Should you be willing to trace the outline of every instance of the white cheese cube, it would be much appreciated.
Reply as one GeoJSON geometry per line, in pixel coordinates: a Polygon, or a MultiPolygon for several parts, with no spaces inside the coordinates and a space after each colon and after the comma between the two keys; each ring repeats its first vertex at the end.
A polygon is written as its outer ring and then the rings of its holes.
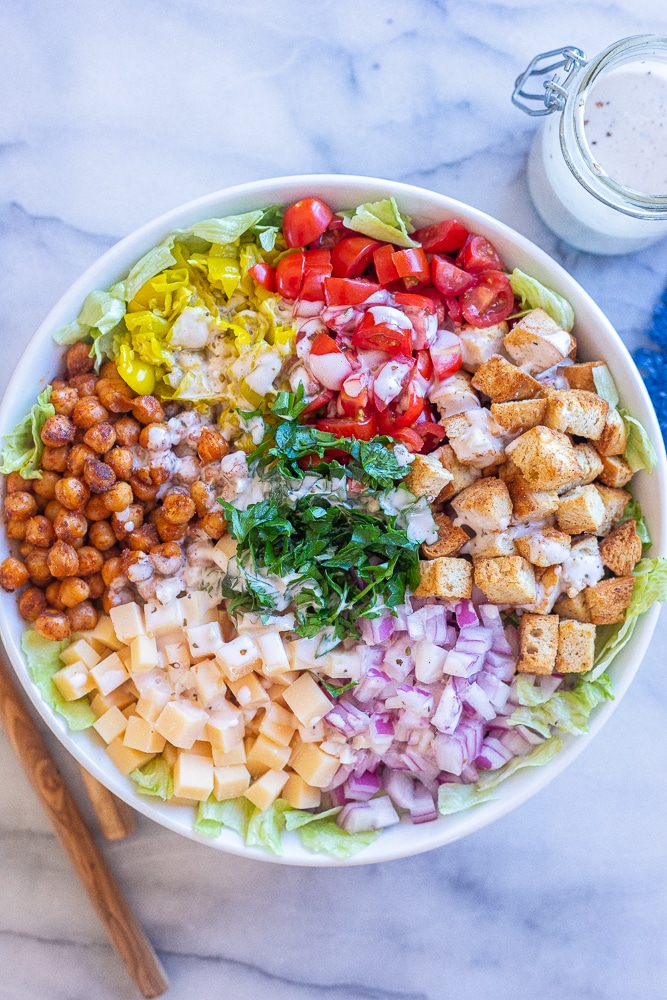
{"type": "Polygon", "coordinates": [[[61,669],[52,675],[52,679],[61,694],[66,701],[76,700],[95,689],[96,685],[95,680],[90,676],[86,664],[81,661],[77,661],[61,669]]]}
{"type": "Polygon", "coordinates": [[[101,615],[94,629],[86,632],[86,638],[88,642],[97,642],[110,649],[116,651],[122,647],[123,643],[117,638],[111,618],[107,615],[101,615]]]}
{"type": "Polygon", "coordinates": [[[263,811],[269,808],[281,792],[289,777],[287,773],[283,771],[270,770],[257,779],[244,793],[245,797],[249,799],[256,807],[263,811]]]}
{"type": "Polygon", "coordinates": [[[138,696],[138,692],[132,681],[128,680],[124,684],[104,696],[98,691],[91,700],[91,707],[98,717],[102,715],[111,707],[117,707],[122,711],[128,706],[135,703],[138,696]]]}
{"type": "Polygon", "coordinates": [[[312,743],[304,743],[297,750],[291,762],[292,769],[304,779],[308,784],[317,788],[325,788],[333,779],[340,765],[339,759],[325,752],[318,746],[312,743]]]}
{"type": "Polygon", "coordinates": [[[275,674],[283,673],[290,670],[290,665],[281,636],[278,631],[266,631],[255,634],[255,642],[263,662],[262,672],[266,676],[271,677],[275,674]]]}
{"type": "Polygon", "coordinates": [[[171,701],[166,704],[155,724],[155,728],[171,743],[178,748],[187,750],[191,749],[195,741],[202,738],[208,718],[208,714],[205,710],[198,708],[190,702],[184,700],[180,701],[171,701]]]}
{"type": "Polygon", "coordinates": [[[183,613],[184,621],[188,627],[217,620],[217,606],[220,599],[203,590],[190,592],[179,600],[183,613]]]}
{"type": "Polygon", "coordinates": [[[242,762],[235,765],[214,767],[214,781],[213,796],[220,801],[235,798],[243,794],[250,784],[250,773],[242,762]]]}
{"type": "Polygon", "coordinates": [[[117,737],[122,736],[125,731],[127,724],[127,720],[122,711],[116,706],[112,706],[93,723],[93,727],[106,743],[110,743],[117,737]]]}
{"type": "Polygon", "coordinates": [[[195,665],[192,669],[195,679],[195,687],[201,704],[209,706],[217,697],[225,694],[226,685],[216,661],[212,659],[207,659],[195,665]]]}
{"type": "Polygon", "coordinates": [[[183,635],[183,641],[169,642],[163,645],[158,641],[158,649],[162,648],[163,653],[166,664],[183,669],[188,669],[191,664],[191,660],[188,646],[183,635]]]}
{"type": "Polygon", "coordinates": [[[299,738],[303,743],[321,743],[325,737],[325,730],[323,721],[319,720],[318,722],[310,726],[299,725],[297,730],[299,738]]]}
{"type": "Polygon", "coordinates": [[[215,711],[209,714],[205,729],[205,735],[214,749],[218,749],[223,752],[228,752],[241,743],[245,733],[245,725],[242,711],[230,703],[226,703],[217,707],[215,711]]]}
{"type": "Polygon", "coordinates": [[[120,657],[118,652],[113,652],[103,659],[91,669],[90,673],[95,683],[95,685],[103,695],[107,695],[122,684],[129,679],[129,675],[120,657]]]}
{"type": "Polygon", "coordinates": [[[243,635],[221,645],[216,654],[216,659],[221,668],[224,675],[230,681],[238,680],[256,669],[262,669],[262,660],[258,647],[252,637],[248,635],[243,635]]]}
{"type": "Polygon", "coordinates": [[[278,745],[289,746],[297,725],[297,721],[293,714],[285,708],[273,701],[267,708],[258,730],[278,745]]]}
{"type": "Polygon", "coordinates": [[[285,643],[285,647],[287,654],[291,670],[306,670],[317,669],[318,663],[322,664],[322,659],[317,657],[317,651],[319,644],[319,640],[316,636],[315,638],[302,638],[285,643]]]}
{"type": "Polygon", "coordinates": [[[164,748],[166,740],[164,736],[157,732],[151,723],[137,715],[133,714],[127,719],[127,725],[123,740],[124,746],[150,753],[160,753],[164,748]]]}
{"type": "Polygon", "coordinates": [[[313,725],[329,713],[332,707],[331,701],[308,673],[303,673],[299,678],[286,688],[282,697],[301,724],[307,726],[313,725]]]}
{"type": "Polygon", "coordinates": [[[213,762],[210,758],[191,753],[180,753],[175,763],[173,772],[174,788],[174,794],[179,797],[199,801],[205,801],[213,791],[214,783],[214,771],[213,762]]]}
{"type": "Polygon", "coordinates": [[[102,657],[85,639],[79,639],[69,645],[60,655],[60,660],[66,665],[70,665],[82,660],[88,669],[99,662],[102,657]]]}
{"type": "Polygon", "coordinates": [[[133,601],[126,604],[111,608],[109,612],[116,636],[123,643],[128,644],[137,636],[145,633],[144,615],[142,609],[133,601]]]}
{"type": "Polygon", "coordinates": [[[361,676],[362,668],[360,655],[352,650],[340,652],[335,650],[323,657],[313,669],[333,679],[359,680],[361,676]]]}
{"type": "Polygon", "coordinates": [[[136,637],[130,642],[130,669],[132,674],[146,673],[158,666],[158,651],[156,639],[154,637],[143,634],[136,637]]]}
{"type": "Polygon", "coordinates": [[[183,611],[180,602],[175,600],[166,605],[147,603],[144,608],[145,626],[145,631],[157,637],[163,634],[179,628],[183,626],[183,611]]]}
{"type": "Polygon", "coordinates": [[[107,746],[106,751],[109,756],[119,771],[124,775],[129,775],[131,771],[142,767],[157,755],[154,753],[147,753],[125,746],[122,737],[118,736],[107,746]]]}
{"type": "Polygon", "coordinates": [[[283,796],[294,809],[304,810],[319,807],[321,800],[321,790],[310,785],[299,775],[295,773],[290,775],[283,789],[283,796]]]}
{"type": "Polygon", "coordinates": [[[268,693],[261,683],[256,673],[251,673],[237,680],[229,680],[228,685],[239,705],[243,708],[250,708],[254,709],[269,704],[270,699],[268,693]]]}
{"type": "Polygon", "coordinates": [[[247,751],[247,763],[251,773],[261,773],[265,770],[282,770],[289,760],[291,753],[290,746],[281,746],[260,733],[247,751]]]}
{"type": "Polygon", "coordinates": [[[191,657],[195,660],[215,655],[223,645],[220,625],[218,621],[214,621],[205,624],[189,627],[185,629],[191,657]]]}

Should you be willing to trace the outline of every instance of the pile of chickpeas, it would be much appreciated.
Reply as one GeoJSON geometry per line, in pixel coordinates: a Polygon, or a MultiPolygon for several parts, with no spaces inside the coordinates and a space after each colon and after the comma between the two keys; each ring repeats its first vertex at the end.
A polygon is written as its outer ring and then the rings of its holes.
{"type": "MultiPolygon", "coordinates": [[[[136,468],[133,444],[149,448],[154,427],[166,428],[166,419],[183,409],[176,403],[163,404],[152,395],[136,395],[120,377],[114,363],[106,363],[96,375],[87,343],[74,343],[66,355],[66,377],[53,380],[51,402],[56,412],[42,426],[41,478],[26,480],[14,471],[7,476],[4,509],[7,536],[18,543],[18,553],[5,559],[0,566],[0,584],[6,591],[19,591],[18,604],[20,615],[48,640],[64,640],[74,632],[95,628],[99,612],[137,598],[131,583],[146,583],[153,575],[174,576],[184,564],[183,543],[189,532],[200,531],[212,539],[220,539],[227,528],[214,492],[206,482],[197,480],[187,487],[164,488],[171,476],[165,467],[136,468]]],[[[196,449],[201,463],[215,462],[229,453],[228,443],[213,426],[203,427],[196,449]]]]}

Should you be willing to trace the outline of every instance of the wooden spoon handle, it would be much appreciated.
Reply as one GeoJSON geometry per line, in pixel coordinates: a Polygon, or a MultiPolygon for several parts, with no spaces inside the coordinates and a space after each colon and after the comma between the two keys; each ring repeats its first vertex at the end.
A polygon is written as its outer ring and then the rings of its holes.
{"type": "Polygon", "coordinates": [[[80,773],[100,826],[100,830],[107,840],[119,840],[133,833],[135,828],[133,813],[130,807],[110,791],[103,785],[80,764],[80,773]]]}
{"type": "Polygon", "coordinates": [[[71,793],[55,764],[39,731],[21,697],[6,662],[0,657],[0,720],[33,788],[103,924],[114,947],[143,996],[150,999],[160,996],[168,989],[168,981],[164,969],[122,893],[83,819],[71,793]]]}

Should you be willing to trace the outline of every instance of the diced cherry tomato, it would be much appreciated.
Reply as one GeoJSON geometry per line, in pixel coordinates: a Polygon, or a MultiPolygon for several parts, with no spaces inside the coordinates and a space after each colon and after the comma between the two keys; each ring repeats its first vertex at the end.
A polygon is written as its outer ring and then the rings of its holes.
{"type": "Polygon", "coordinates": [[[460,369],[462,362],[460,339],[452,332],[445,330],[439,330],[435,343],[430,346],[430,354],[436,376],[440,380],[444,380],[460,369]]]}
{"type": "Polygon", "coordinates": [[[361,350],[378,350],[394,355],[410,355],[412,350],[412,330],[404,328],[385,322],[376,323],[372,311],[367,311],[352,336],[352,344],[361,350]]]}
{"type": "Polygon", "coordinates": [[[268,291],[273,292],[276,290],[276,272],[273,266],[265,262],[259,262],[248,269],[248,273],[252,276],[254,280],[268,291]]]}
{"type": "Polygon", "coordinates": [[[425,416],[426,412],[423,410],[422,419],[416,421],[411,429],[422,439],[423,445],[421,450],[428,452],[432,450],[440,444],[446,437],[446,431],[442,425],[425,416]]]}
{"type": "Polygon", "coordinates": [[[486,270],[502,270],[504,265],[492,243],[482,236],[470,234],[458,254],[455,262],[457,266],[472,274],[478,274],[486,270]]]}
{"type": "Polygon", "coordinates": [[[351,437],[363,440],[369,440],[377,435],[377,422],[375,414],[371,415],[361,420],[356,420],[348,417],[338,418],[323,418],[317,421],[316,425],[319,430],[334,434],[338,437],[351,437]]]}
{"type": "Polygon", "coordinates": [[[324,281],[325,300],[328,306],[349,305],[355,305],[363,303],[369,296],[380,289],[379,285],[363,279],[352,279],[329,277],[324,281]]]}
{"type": "Polygon", "coordinates": [[[304,198],[289,206],[284,212],[282,228],[286,244],[291,248],[305,246],[318,238],[327,228],[333,217],[333,212],[325,203],[316,198],[304,198]]]}
{"type": "Polygon", "coordinates": [[[460,323],[462,319],[461,307],[458,299],[454,296],[445,298],[445,303],[449,317],[453,320],[454,323],[460,323]]]}
{"type": "Polygon", "coordinates": [[[305,266],[305,256],[303,252],[296,252],[283,257],[276,266],[276,291],[286,299],[294,300],[298,297],[303,283],[305,266]]]}
{"type": "Polygon", "coordinates": [[[485,271],[479,277],[476,285],[461,296],[460,303],[463,316],[470,325],[480,328],[488,327],[499,323],[506,319],[514,311],[514,294],[508,277],[500,271],[485,271]]]}
{"type": "Polygon", "coordinates": [[[315,412],[334,398],[334,391],[327,389],[325,389],[312,400],[308,404],[301,412],[301,416],[315,412]]]}
{"type": "Polygon", "coordinates": [[[370,377],[368,372],[357,371],[347,378],[343,384],[338,397],[340,407],[345,415],[359,419],[367,412],[371,401],[370,394],[370,377]]]}
{"type": "Polygon", "coordinates": [[[370,260],[373,253],[381,244],[377,241],[364,236],[344,237],[331,251],[331,256],[333,267],[333,276],[343,278],[357,278],[362,274],[370,260]]]}
{"type": "Polygon", "coordinates": [[[387,434],[400,443],[404,444],[411,452],[416,453],[421,452],[424,445],[424,439],[412,428],[407,427],[403,428],[397,428],[387,434]]]}
{"type": "Polygon", "coordinates": [[[373,259],[378,281],[383,287],[399,280],[399,276],[392,258],[395,251],[393,245],[389,244],[384,244],[374,251],[373,255],[373,259]]]}
{"type": "Polygon", "coordinates": [[[432,297],[420,293],[396,292],[394,295],[394,301],[397,305],[406,306],[410,306],[423,309],[432,314],[436,314],[436,304],[432,297]]]}
{"type": "Polygon", "coordinates": [[[300,295],[301,299],[308,301],[325,300],[324,281],[331,275],[332,269],[330,250],[325,249],[304,251],[305,261],[304,278],[300,295]]]}
{"type": "Polygon", "coordinates": [[[417,352],[417,372],[424,379],[429,380],[432,378],[434,370],[431,356],[428,350],[421,350],[417,352]]]}
{"type": "Polygon", "coordinates": [[[468,236],[468,230],[459,222],[452,219],[421,228],[412,234],[412,239],[420,243],[425,253],[444,252],[451,252],[459,250],[468,236]]]}
{"type": "Polygon", "coordinates": [[[434,255],[431,262],[431,277],[434,285],[445,296],[457,295],[472,287],[475,281],[474,277],[457,267],[448,259],[434,255]]]}
{"type": "Polygon", "coordinates": [[[315,336],[310,347],[310,353],[307,359],[307,365],[313,375],[325,388],[337,391],[340,390],[345,380],[352,372],[352,365],[346,356],[340,349],[332,337],[324,333],[320,333],[315,336]]]}
{"type": "Polygon", "coordinates": [[[428,260],[423,249],[420,247],[403,249],[392,254],[392,260],[400,277],[403,278],[406,287],[412,287],[429,282],[430,278],[430,270],[428,260]]]}
{"type": "Polygon", "coordinates": [[[394,401],[383,411],[378,411],[378,427],[381,433],[391,434],[394,429],[408,427],[413,425],[424,409],[425,402],[423,392],[414,375],[399,397],[394,401]]]}

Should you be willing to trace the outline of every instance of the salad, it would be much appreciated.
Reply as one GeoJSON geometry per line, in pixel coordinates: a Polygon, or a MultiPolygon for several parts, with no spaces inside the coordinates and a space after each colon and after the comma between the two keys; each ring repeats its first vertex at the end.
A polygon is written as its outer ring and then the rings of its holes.
{"type": "Polygon", "coordinates": [[[45,700],[76,730],[86,729],[140,793],[195,807],[194,828],[213,838],[229,827],[250,843],[280,853],[283,830],[296,831],[306,848],[349,858],[395,823],[427,823],[493,798],[500,783],[522,767],[544,765],[561,749],[563,736],[586,733],[591,712],[613,693],[607,669],[648,606],[667,597],[667,563],[646,555],[651,537],[631,487],[635,473],[655,467],[656,455],[642,425],[624,409],[605,359],[578,358],[573,309],[563,297],[517,269],[509,270],[490,241],[451,218],[416,229],[391,197],[338,213],[311,196],[295,203],[197,223],[168,237],[138,261],[121,282],[87,296],[77,320],[56,334],[63,347],[63,367],[3,444],[5,529],[13,552],[0,564],[0,586],[17,595],[27,665],[45,700]]]}

